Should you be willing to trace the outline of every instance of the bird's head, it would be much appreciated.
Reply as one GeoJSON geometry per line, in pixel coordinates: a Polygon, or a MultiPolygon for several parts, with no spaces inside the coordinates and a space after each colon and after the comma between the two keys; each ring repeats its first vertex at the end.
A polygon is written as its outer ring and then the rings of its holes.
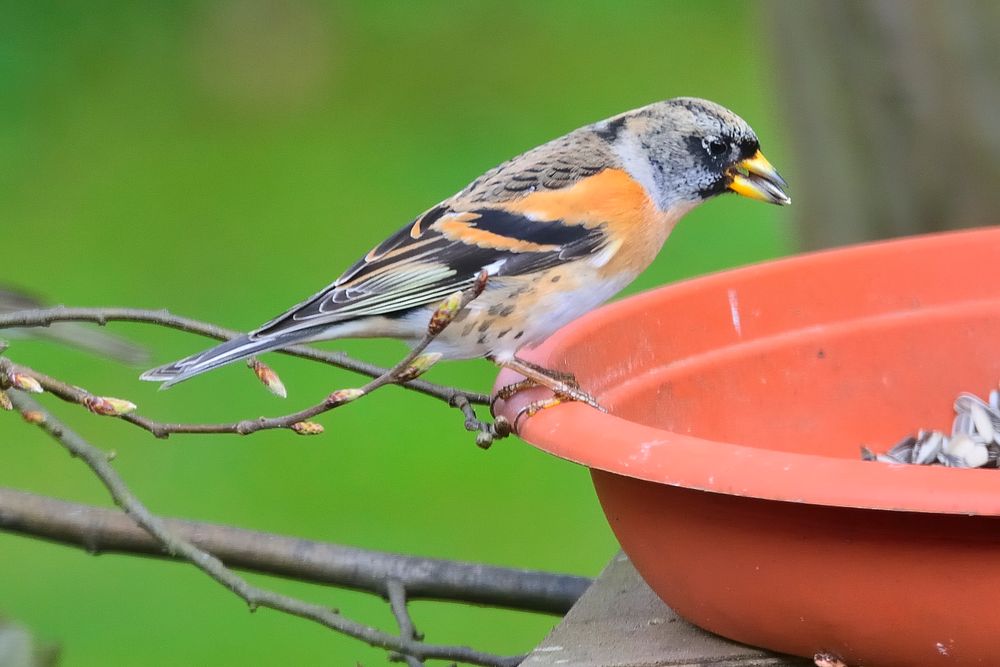
{"type": "Polygon", "coordinates": [[[662,210],[678,207],[688,208],[716,195],[728,192],[779,205],[788,205],[791,201],[785,191],[787,184],[761,152],[756,134],[743,119],[720,105],[698,98],[675,98],[633,110],[597,124],[596,131],[611,142],[626,168],[644,185],[662,210]]]}

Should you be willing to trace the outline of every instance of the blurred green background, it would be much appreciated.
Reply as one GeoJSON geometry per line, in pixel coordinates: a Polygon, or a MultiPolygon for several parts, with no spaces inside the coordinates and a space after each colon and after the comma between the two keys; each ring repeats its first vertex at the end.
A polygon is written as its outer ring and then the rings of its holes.
{"type": "MultiPolygon", "coordinates": [[[[240,2],[3,2],[0,7],[0,215],[4,280],[70,305],[157,307],[239,329],[250,329],[323,286],[379,240],[492,165],[578,126],[662,98],[694,94],[732,107],[755,127],[772,162],[786,165],[786,136],[776,117],[767,54],[759,50],[757,6],[740,2],[322,2],[249,0],[240,2]]],[[[154,512],[397,552],[595,575],[616,549],[585,470],[540,453],[514,438],[479,451],[455,412],[428,398],[393,387],[324,418],[327,434],[310,439],[275,431],[247,438],[179,436],[160,442],[127,425],[46,401],[96,444],[117,451],[116,467],[154,512]]],[[[76,550],[0,533],[0,612],[29,625],[41,640],[62,644],[64,665],[383,664],[386,655],[307,622],[264,610],[250,615],[240,601],[191,567],[113,555],[95,558],[76,550]]],[[[148,415],[168,420],[215,421],[290,411],[362,380],[343,372],[272,354],[268,360],[290,388],[286,402],[271,397],[240,364],[164,392],[137,380],[138,372],[42,342],[18,342],[11,357],[101,394],[129,397],[148,415]]],[[[786,211],[727,196],[689,214],[654,265],[628,292],[790,252],[786,211]]],[[[0,485],[107,505],[109,498],[85,467],[15,416],[0,416],[0,485]]],[[[554,617],[416,602],[415,622],[435,643],[462,643],[502,653],[527,651],[558,621],[554,617]]],[[[387,606],[374,597],[253,576],[253,581],[332,606],[366,622],[394,628],[387,606]]],[[[148,327],[115,324],[112,329],[149,345],[158,364],[206,347],[204,339],[148,327]]],[[[444,364],[429,379],[486,391],[496,374],[486,361],[444,364]]],[[[386,341],[326,344],[373,361],[391,364],[404,348],[386,341]]]]}

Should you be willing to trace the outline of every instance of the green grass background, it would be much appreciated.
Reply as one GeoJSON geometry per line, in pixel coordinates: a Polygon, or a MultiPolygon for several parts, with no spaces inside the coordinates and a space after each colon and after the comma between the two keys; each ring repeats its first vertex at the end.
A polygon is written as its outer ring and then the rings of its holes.
{"type": "MultiPolygon", "coordinates": [[[[680,95],[704,96],[730,106],[754,125],[772,162],[785,165],[785,133],[775,113],[774,90],[753,4],[738,2],[262,2],[91,2],[0,2],[0,277],[70,305],[158,307],[240,329],[250,329],[324,285],[380,239],[499,161],[575,127],[659,99],[680,95]]],[[[539,453],[515,438],[480,452],[454,412],[425,397],[392,388],[324,418],[327,433],[310,439],[276,431],[247,438],[179,436],[160,442],[126,425],[46,401],[96,444],[117,451],[116,467],[154,512],[397,552],[595,575],[616,548],[583,469],[539,453]]],[[[189,566],[80,551],[0,533],[0,612],[28,624],[41,640],[62,644],[64,665],[383,664],[385,655],[307,622],[265,610],[251,615],[237,599],[189,566]]],[[[285,403],[268,395],[242,366],[227,368],[163,393],[136,379],[139,372],[39,342],[16,342],[10,356],[98,393],[132,398],[150,416],[171,420],[224,420],[290,411],[361,379],[291,358],[269,357],[291,390],[285,403]]],[[[657,261],[629,292],[790,251],[786,211],[727,196],[688,215],[657,261]]],[[[0,484],[106,506],[109,498],[83,465],[16,417],[0,415],[0,484]]],[[[495,652],[527,651],[558,621],[553,617],[417,602],[414,619],[431,641],[464,643],[495,652]]],[[[385,604],[371,596],[253,576],[255,582],[335,607],[360,620],[394,628],[385,604]]],[[[117,325],[113,329],[145,342],[162,363],[204,347],[202,338],[139,326],[117,325]]],[[[429,379],[487,391],[496,373],[485,361],[444,364],[429,379]]],[[[402,353],[400,344],[382,341],[327,345],[388,364],[402,353]]]]}

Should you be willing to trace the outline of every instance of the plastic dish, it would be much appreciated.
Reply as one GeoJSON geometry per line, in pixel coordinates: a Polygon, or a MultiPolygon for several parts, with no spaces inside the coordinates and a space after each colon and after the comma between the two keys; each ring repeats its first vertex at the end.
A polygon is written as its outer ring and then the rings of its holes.
{"type": "MultiPolygon", "coordinates": [[[[961,391],[985,394],[1000,381],[1000,229],[993,228],[856,246],[752,266],[668,286],[606,306],[571,324],[526,356],[537,364],[570,371],[611,412],[604,414],[580,404],[563,404],[522,421],[521,437],[538,448],[589,467],[606,517],[636,568],[664,601],[696,625],[739,641],[805,657],[829,650],[853,665],[1000,665],[1000,470],[894,465],[859,460],[860,444],[882,451],[918,428],[950,429],[952,400],[961,391]]],[[[521,405],[544,394],[532,390],[498,406],[511,419],[521,405]]],[[[506,371],[498,379],[498,387],[517,378],[506,371]]]]}

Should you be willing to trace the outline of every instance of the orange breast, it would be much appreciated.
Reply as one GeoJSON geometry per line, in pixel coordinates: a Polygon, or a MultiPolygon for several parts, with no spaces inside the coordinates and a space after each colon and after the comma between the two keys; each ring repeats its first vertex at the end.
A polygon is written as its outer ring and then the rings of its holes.
{"type": "Polygon", "coordinates": [[[539,219],[553,220],[560,219],[566,223],[594,227],[603,224],[608,237],[610,258],[598,273],[612,275],[624,272],[638,274],[652,262],[679,217],[661,212],[650,198],[644,187],[626,172],[619,169],[607,169],[561,190],[535,192],[515,201],[506,203],[505,208],[539,219]]]}

